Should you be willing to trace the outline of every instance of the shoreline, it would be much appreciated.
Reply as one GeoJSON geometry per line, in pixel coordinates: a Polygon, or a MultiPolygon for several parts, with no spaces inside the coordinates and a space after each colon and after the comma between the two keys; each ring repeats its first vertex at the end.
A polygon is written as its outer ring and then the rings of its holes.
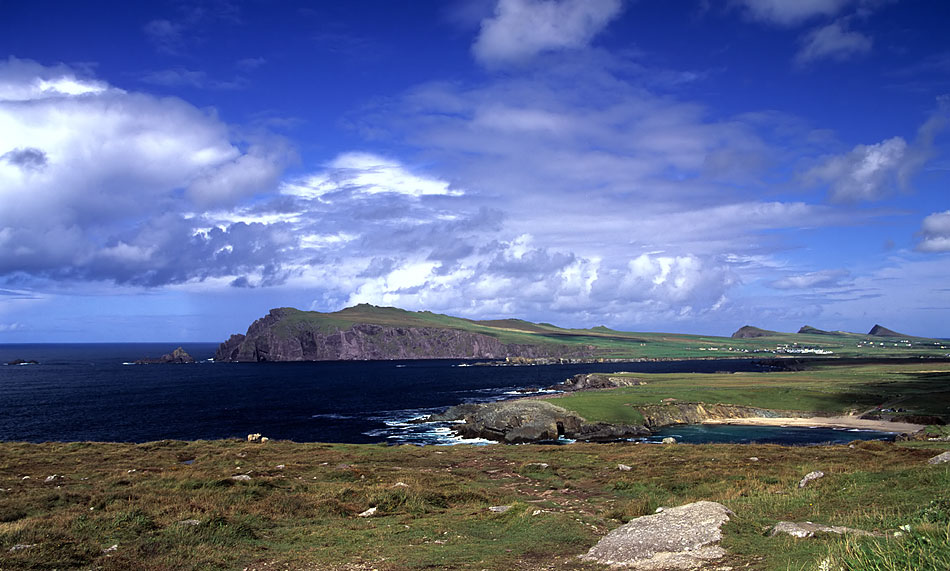
{"type": "Polygon", "coordinates": [[[863,419],[852,416],[835,416],[819,417],[756,417],[721,419],[704,421],[703,424],[722,424],[760,426],[824,427],[829,428],[848,428],[899,433],[914,433],[926,427],[923,425],[903,422],[863,419]]]}

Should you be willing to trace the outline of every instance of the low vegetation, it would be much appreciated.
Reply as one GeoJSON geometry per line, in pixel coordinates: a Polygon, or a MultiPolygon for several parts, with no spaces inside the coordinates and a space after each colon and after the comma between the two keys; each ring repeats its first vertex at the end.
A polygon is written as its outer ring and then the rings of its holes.
{"type": "Polygon", "coordinates": [[[645,381],[642,385],[605,390],[579,392],[551,398],[551,402],[578,413],[589,421],[630,422],[636,419],[636,406],[662,403],[666,398],[682,402],[697,402],[739,405],[781,410],[807,411],[830,414],[864,413],[868,415],[927,424],[936,417],[950,422],[950,363],[919,361],[855,364],[838,361],[816,361],[799,371],[779,371],[764,373],[685,374],[681,373],[659,374],[629,373],[625,375],[645,381]]]}
{"type": "Polygon", "coordinates": [[[724,529],[729,565],[760,569],[817,569],[825,558],[849,569],[871,569],[856,562],[899,557],[946,561],[946,529],[950,516],[950,465],[926,464],[946,443],[856,442],[854,446],[790,447],[759,445],[653,445],[625,443],[607,445],[443,447],[308,444],[278,441],[261,444],[235,441],[185,442],[0,444],[0,568],[5,569],[543,569],[598,569],[576,559],[610,529],[657,508],[701,500],[720,501],[736,513],[724,529]],[[890,534],[886,538],[856,541],[834,537],[805,540],[766,536],[771,525],[780,520],[812,521],[890,534]],[[803,474],[818,468],[828,475],[809,488],[796,488],[803,474]],[[902,538],[891,535],[909,525],[902,538]]]}

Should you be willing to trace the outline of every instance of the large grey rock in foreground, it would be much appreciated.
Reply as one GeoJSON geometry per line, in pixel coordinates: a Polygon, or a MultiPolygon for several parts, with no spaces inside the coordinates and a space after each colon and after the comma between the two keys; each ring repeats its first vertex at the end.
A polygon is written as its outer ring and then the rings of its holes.
{"type": "Polygon", "coordinates": [[[933,457],[928,460],[928,464],[932,464],[933,465],[948,462],[950,462],[950,451],[947,451],[933,457]]]}
{"type": "Polygon", "coordinates": [[[622,566],[645,570],[696,569],[713,560],[724,556],[727,552],[716,544],[722,539],[721,526],[729,520],[730,510],[717,502],[700,501],[673,508],[668,508],[658,514],[639,517],[612,531],[593,547],[582,559],[609,565],[622,566]]]}

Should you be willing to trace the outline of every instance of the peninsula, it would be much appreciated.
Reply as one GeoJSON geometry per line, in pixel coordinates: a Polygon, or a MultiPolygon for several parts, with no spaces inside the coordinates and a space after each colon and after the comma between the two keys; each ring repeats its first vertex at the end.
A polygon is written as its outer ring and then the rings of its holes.
{"type": "Polygon", "coordinates": [[[797,356],[818,356],[832,358],[932,358],[950,356],[950,341],[904,335],[875,324],[868,334],[821,330],[806,325],[796,333],[783,333],[746,325],[729,337],[619,331],[600,326],[587,329],[562,328],[548,323],[533,323],[519,319],[473,320],[425,311],[419,312],[362,304],[332,313],[277,308],[252,323],[244,334],[234,334],[218,348],[214,361],[239,362],[350,360],[457,359],[507,360],[511,364],[542,364],[554,362],[615,361],[674,359],[761,358],[797,356]]]}

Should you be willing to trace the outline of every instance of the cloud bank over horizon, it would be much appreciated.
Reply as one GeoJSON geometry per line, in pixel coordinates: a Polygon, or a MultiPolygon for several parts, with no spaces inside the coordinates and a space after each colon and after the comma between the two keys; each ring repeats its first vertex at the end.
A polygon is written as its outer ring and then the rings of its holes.
{"type": "MultiPolygon", "coordinates": [[[[424,77],[342,109],[343,142],[330,142],[332,129],[265,108],[239,120],[204,101],[256,96],[253,81],[224,90],[205,81],[163,81],[146,72],[116,78],[89,66],[9,57],[0,64],[0,341],[20,338],[35,326],[24,316],[69,305],[94,308],[102,300],[139,300],[169,324],[177,314],[216,316],[240,305],[241,322],[280,304],[327,312],[365,302],[479,318],[512,316],[566,326],[727,333],[746,322],[777,330],[809,324],[830,329],[866,329],[865,320],[927,335],[943,321],[931,308],[950,301],[940,277],[950,246],[950,210],[933,188],[946,183],[946,96],[933,97],[910,118],[875,129],[830,128],[819,119],[751,99],[735,106],[703,98],[722,70],[685,67],[637,47],[614,48],[627,37],[614,31],[639,9],[616,0],[498,0],[456,48],[472,73],[424,77]]],[[[748,30],[784,31],[787,73],[799,78],[811,68],[869,58],[877,48],[869,22],[888,4],[853,0],[816,0],[793,4],[763,0],[741,0],[705,18],[729,18],[748,30]]],[[[140,34],[160,60],[150,70],[182,68],[197,43],[185,40],[182,30],[238,21],[240,13],[223,18],[151,18],[140,34]]],[[[278,54],[229,56],[228,69],[263,74],[281,63],[278,54]]],[[[196,326],[185,335],[218,336],[215,328],[196,326]]],[[[222,69],[200,71],[202,77],[226,77],[222,69]]],[[[121,301],[114,311],[143,311],[121,301]]]]}

